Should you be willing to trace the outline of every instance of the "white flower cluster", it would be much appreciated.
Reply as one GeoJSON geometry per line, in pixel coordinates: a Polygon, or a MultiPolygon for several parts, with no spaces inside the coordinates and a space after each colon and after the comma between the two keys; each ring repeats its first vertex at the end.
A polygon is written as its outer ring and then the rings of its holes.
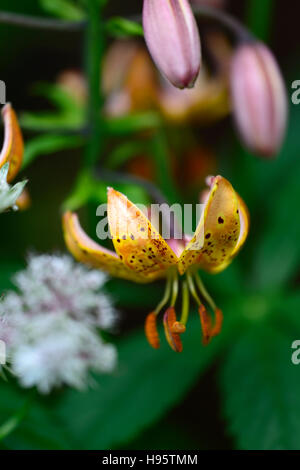
{"type": "Polygon", "coordinates": [[[11,291],[4,295],[0,303],[0,339],[6,343],[7,357],[11,369],[24,387],[36,386],[41,393],[48,393],[52,388],[65,384],[78,388],[83,388],[87,382],[89,369],[100,372],[110,372],[115,368],[117,356],[115,347],[103,341],[97,329],[110,330],[114,327],[117,317],[110,298],[102,291],[107,277],[101,272],[88,269],[76,263],[69,256],[40,255],[30,257],[27,269],[17,274],[13,280],[18,289],[18,293],[11,291]]]}
{"type": "Polygon", "coordinates": [[[20,182],[14,185],[15,186],[10,186],[7,182],[7,176],[9,168],[9,163],[6,163],[0,170],[0,213],[10,208],[17,210],[16,202],[19,197],[23,191],[27,181],[20,182]]]}

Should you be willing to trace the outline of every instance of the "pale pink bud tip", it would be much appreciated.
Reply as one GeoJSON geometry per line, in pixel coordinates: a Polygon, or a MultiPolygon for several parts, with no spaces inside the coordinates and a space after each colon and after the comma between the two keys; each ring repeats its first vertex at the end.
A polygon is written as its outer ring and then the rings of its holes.
{"type": "Polygon", "coordinates": [[[273,55],[263,43],[252,43],[240,46],[233,57],[231,75],[231,87],[234,113],[237,126],[242,138],[249,149],[256,153],[266,157],[271,157],[277,154],[281,147],[286,132],[288,107],[285,85],[278,65],[273,55]]]}
{"type": "Polygon", "coordinates": [[[193,13],[188,0],[144,0],[143,9],[143,24],[145,39],[149,50],[155,63],[160,70],[169,80],[173,85],[179,88],[191,88],[194,84],[199,72],[201,61],[201,50],[199,32],[193,13]]]}

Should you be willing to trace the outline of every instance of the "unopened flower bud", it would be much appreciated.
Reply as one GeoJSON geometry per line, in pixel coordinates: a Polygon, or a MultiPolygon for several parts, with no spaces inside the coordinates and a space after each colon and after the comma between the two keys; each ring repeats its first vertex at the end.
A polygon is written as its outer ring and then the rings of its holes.
{"type": "Polygon", "coordinates": [[[237,126],[242,138],[249,149],[256,153],[266,157],[272,157],[280,150],[285,134],[287,122],[287,97],[283,79],[277,63],[273,55],[267,47],[261,43],[242,44],[238,49],[233,58],[231,76],[231,85],[233,105],[233,109],[237,126]]]}
{"type": "Polygon", "coordinates": [[[144,0],[143,9],[143,24],[146,43],[154,61],[163,74],[168,78],[173,85],[179,88],[189,88],[193,86],[198,75],[201,62],[201,54],[200,39],[197,25],[191,8],[188,0],[144,0]]]}

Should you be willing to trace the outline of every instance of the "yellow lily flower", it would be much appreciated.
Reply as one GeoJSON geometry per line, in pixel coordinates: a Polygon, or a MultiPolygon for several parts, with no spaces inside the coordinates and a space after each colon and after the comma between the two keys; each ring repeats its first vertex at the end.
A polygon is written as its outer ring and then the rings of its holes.
{"type": "Polygon", "coordinates": [[[164,327],[167,340],[172,349],[178,352],[182,351],[181,334],[185,332],[188,316],[190,293],[198,305],[204,344],[208,344],[213,336],[217,335],[221,329],[223,316],[206,290],[197,272],[199,268],[212,273],[220,272],[228,266],[245,242],[249,227],[249,217],[246,205],[225,178],[218,176],[207,179],[210,187],[199,223],[194,235],[189,242],[175,240],[165,241],[140,209],[128,200],[126,196],[111,188],[108,189],[108,220],[115,251],[113,252],[104,248],[87,236],[81,227],[76,214],[67,211],[63,217],[64,236],[68,248],[77,260],[105,271],[114,276],[140,283],[148,283],[160,278],[167,278],[166,289],[163,299],[154,311],[148,315],[145,325],[146,337],[153,348],[159,348],[159,338],[156,326],[156,320],[158,315],[169,301],[170,305],[164,316],[164,327]],[[185,277],[182,284],[182,313],[180,321],[176,320],[175,306],[178,295],[178,274],[185,277]],[[203,303],[209,305],[215,316],[214,323],[203,303]]]}
{"type": "Polygon", "coordinates": [[[4,141],[1,153],[0,154],[0,169],[5,163],[9,162],[9,169],[7,178],[7,182],[11,182],[19,171],[22,163],[24,148],[22,133],[18,123],[17,117],[11,105],[9,103],[4,106],[2,110],[2,114],[4,125],[4,141]]]}

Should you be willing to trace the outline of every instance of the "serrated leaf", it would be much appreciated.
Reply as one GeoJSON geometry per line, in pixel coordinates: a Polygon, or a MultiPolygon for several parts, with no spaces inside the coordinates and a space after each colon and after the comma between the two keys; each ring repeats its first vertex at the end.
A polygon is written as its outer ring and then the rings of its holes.
{"type": "Polygon", "coordinates": [[[221,383],[224,394],[224,408],[229,424],[229,430],[235,436],[238,449],[257,450],[263,450],[284,449],[291,450],[300,448],[300,378],[299,367],[292,364],[291,359],[292,353],[291,344],[300,335],[300,331],[281,331],[273,326],[265,325],[262,329],[253,328],[241,337],[232,348],[225,361],[225,366],[221,375],[221,383]]]}

